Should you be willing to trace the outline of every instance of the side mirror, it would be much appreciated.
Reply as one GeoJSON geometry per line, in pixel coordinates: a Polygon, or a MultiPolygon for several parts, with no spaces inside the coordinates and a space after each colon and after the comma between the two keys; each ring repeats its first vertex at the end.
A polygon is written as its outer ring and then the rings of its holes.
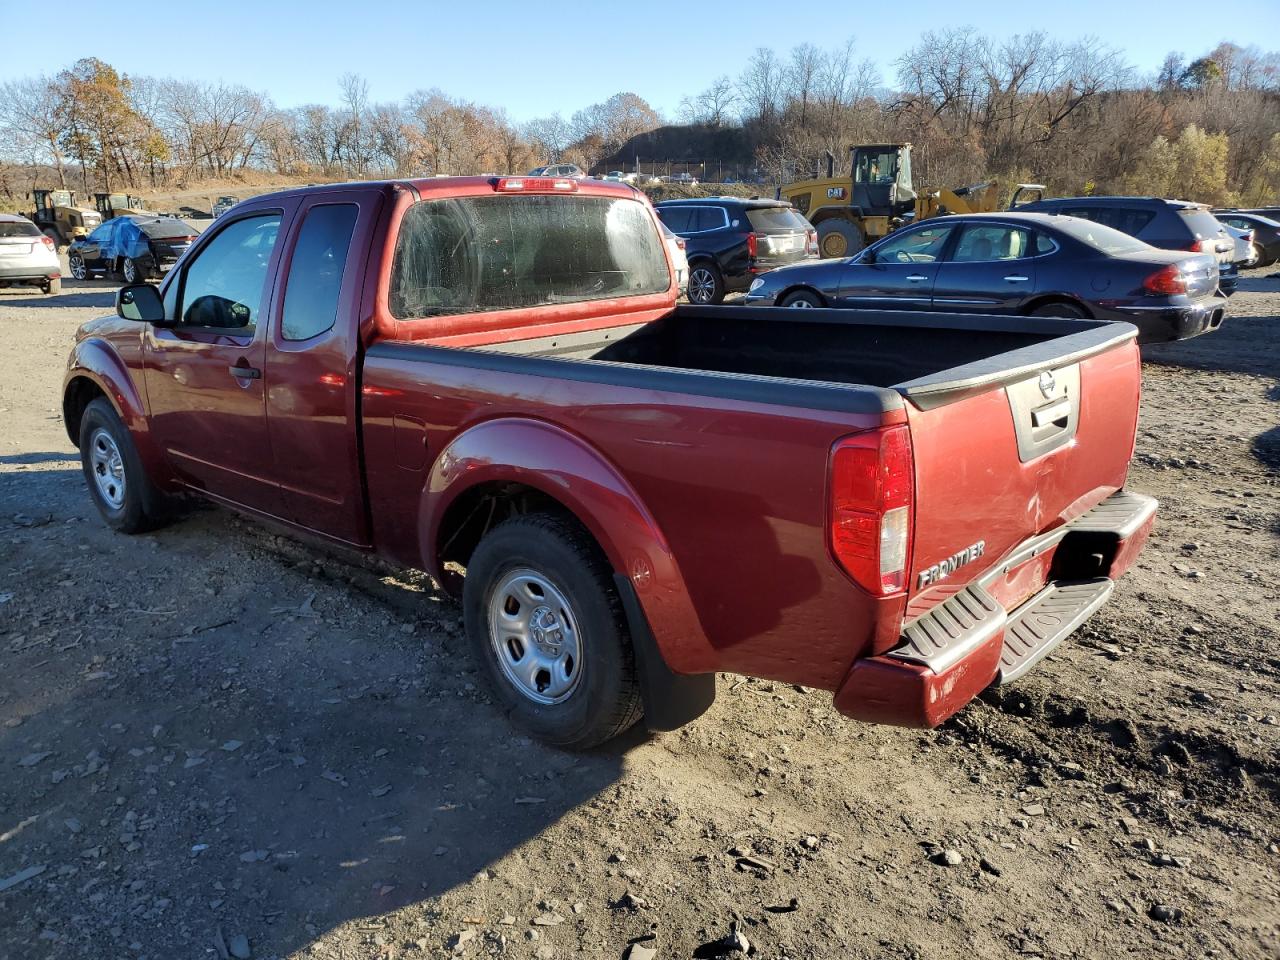
{"type": "Polygon", "coordinates": [[[149,283],[138,283],[125,286],[118,290],[116,297],[116,314],[125,319],[162,325],[166,320],[163,303],[157,288],[149,283]]]}

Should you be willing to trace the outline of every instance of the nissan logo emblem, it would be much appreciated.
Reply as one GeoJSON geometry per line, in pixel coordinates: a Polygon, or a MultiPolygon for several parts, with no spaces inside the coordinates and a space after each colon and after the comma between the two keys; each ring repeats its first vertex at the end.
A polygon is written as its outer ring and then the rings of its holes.
{"type": "Polygon", "coordinates": [[[1039,389],[1045,399],[1051,399],[1054,393],[1056,386],[1056,381],[1052,371],[1044,371],[1039,375],[1038,382],[1039,389]]]}

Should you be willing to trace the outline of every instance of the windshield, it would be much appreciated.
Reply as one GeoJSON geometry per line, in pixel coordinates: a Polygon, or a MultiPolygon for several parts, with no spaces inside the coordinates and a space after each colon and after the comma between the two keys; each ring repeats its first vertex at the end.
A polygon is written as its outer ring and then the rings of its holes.
{"type": "Polygon", "coordinates": [[[1061,216],[1054,219],[1053,226],[1064,234],[1101,252],[1112,255],[1138,252],[1149,248],[1149,245],[1125,233],[1092,221],[1066,216],[1061,216]]]}
{"type": "Polygon", "coordinates": [[[758,233],[786,233],[809,230],[808,221],[790,206],[772,207],[748,209],[746,214],[753,230],[758,233]]]}
{"type": "Polygon", "coordinates": [[[0,238],[38,237],[42,232],[32,223],[19,221],[0,221],[0,238]]]}
{"type": "Polygon", "coordinates": [[[646,207],[635,200],[600,197],[529,194],[421,201],[409,209],[401,225],[392,272],[390,298],[391,313],[398,319],[499,310],[658,293],[669,289],[670,277],[661,238],[646,207]]]}

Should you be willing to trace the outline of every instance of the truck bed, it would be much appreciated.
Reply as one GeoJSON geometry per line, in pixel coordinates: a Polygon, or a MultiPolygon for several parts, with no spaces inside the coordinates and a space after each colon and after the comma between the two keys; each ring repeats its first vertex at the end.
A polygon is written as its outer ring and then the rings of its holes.
{"type": "MultiPolygon", "coordinates": [[[[1071,364],[1132,335],[1128,325],[1067,319],[982,316],[904,311],[790,310],[751,307],[702,307],[682,305],[655,322],[566,335],[509,341],[476,348],[511,355],[617,364],[669,372],[682,371],[837,385],[891,389],[924,409],[1020,378],[1044,366],[1071,364]]],[[[804,391],[806,401],[815,399],[814,391],[804,391]]],[[[760,398],[779,403],[775,395],[760,398]]]]}

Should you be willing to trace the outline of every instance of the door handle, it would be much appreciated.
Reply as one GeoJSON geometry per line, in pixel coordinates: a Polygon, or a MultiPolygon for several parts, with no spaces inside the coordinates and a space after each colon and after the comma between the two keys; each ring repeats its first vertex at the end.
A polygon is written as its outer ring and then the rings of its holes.
{"type": "Polygon", "coordinates": [[[1018,275],[1010,275],[1004,277],[1005,280],[1011,282],[1024,282],[1030,279],[1026,276],[1018,275]]]}
{"type": "Polygon", "coordinates": [[[907,280],[911,282],[919,282],[928,279],[925,275],[914,274],[906,277],[907,280]]]}
{"type": "Polygon", "coordinates": [[[229,373],[234,377],[238,379],[260,379],[262,373],[259,369],[243,365],[236,365],[227,367],[229,373]]]}

